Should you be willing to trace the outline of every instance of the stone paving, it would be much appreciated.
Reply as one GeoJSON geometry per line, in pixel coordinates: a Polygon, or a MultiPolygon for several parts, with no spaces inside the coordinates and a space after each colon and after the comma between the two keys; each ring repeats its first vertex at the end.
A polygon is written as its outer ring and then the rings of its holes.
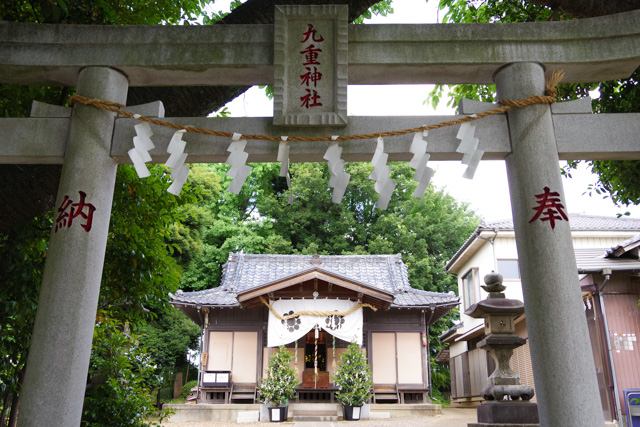
{"type": "MultiPolygon", "coordinates": [[[[379,419],[361,420],[356,422],[355,426],[365,427],[407,427],[430,426],[463,427],[467,427],[468,423],[476,422],[476,408],[442,408],[442,414],[429,417],[410,417],[379,419]]],[[[242,424],[225,422],[186,422],[182,423],[162,423],[162,426],[173,427],[203,427],[233,425],[262,426],[272,426],[276,424],[263,422],[242,424]]],[[[330,427],[338,425],[354,425],[354,421],[339,421],[337,422],[288,422],[278,423],[282,426],[317,427],[330,427]]]]}

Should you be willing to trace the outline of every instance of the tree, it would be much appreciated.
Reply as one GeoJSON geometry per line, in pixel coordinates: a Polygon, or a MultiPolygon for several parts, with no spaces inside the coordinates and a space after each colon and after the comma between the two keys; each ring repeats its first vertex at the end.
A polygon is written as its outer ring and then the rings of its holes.
{"type": "Polygon", "coordinates": [[[289,400],[295,398],[295,391],[299,384],[295,370],[290,366],[294,356],[284,346],[280,346],[278,352],[270,358],[265,377],[261,379],[259,387],[260,396],[260,400],[273,406],[285,406],[289,400]]]}
{"type": "Polygon", "coordinates": [[[165,384],[173,380],[177,372],[181,372],[189,368],[188,351],[195,351],[199,349],[200,328],[176,308],[170,308],[167,313],[162,313],[154,320],[141,325],[134,330],[139,334],[138,341],[140,346],[147,349],[150,359],[157,367],[158,372],[162,375],[165,384]]]}
{"type": "Polygon", "coordinates": [[[366,355],[356,342],[354,341],[350,343],[346,352],[342,354],[341,359],[338,365],[338,369],[333,379],[338,390],[335,394],[336,400],[343,405],[356,406],[361,406],[368,402],[372,396],[373,386],[371,370],[367,362],[366,355]]]}
{"type": "MultiPolygon", "coordinates": [[[[440,0],[440,8],[448,8],[442,22],[526,22],[571,19],[623,12],[640,8],[638,2],[618,1],[599,1],[595,2],[570,0],[534,0],[530,1],[514,0],[501,1],[491,0],[440,0]]],[[[599,90],[600,98],[592,100],[594,113],[621,113],[640,112],[640,67],[627,79],[618,81],[598,82],[586,82],[578,84],[564,84],[559,86],[559,97],[564,101],[588,96],[590,91],[599,90]]],[[[619,206],[637,205],[640,201],[640,161],[610,161],[594,160],[587,162],[593,173],[598,176],[598,182],[591,185],[585,190],[610,198],[613,203],[619,206]]],[[[457,105],[462,97],[490,102],[495,102],[495,85],[455,85],[450,92],[449,105],[457,105]]],[[[433,92],[429,95],[428,99],[435,107],[443,95],[443,85],[437,85],[433,92]]],[[[577,167],[578,161],[570,161],[562,172],[571,177],[571,170],[577,167]]]]}
{"type": "MultiPolygon", "coordinates": [[[[159,381],[155,376],[155,368],[149,354],[139,343],[136,336],[129,333],[121,322],[108,316],[106,312],[98,312],[98,321],[95,326],[89,375],[102,377],[105,381],[91,389],[85,400],[83,409],[82,426],[90,427],[113,426],[147,426],[160,424],[146,421],[155,411],[154,402],[148,389],[159,381]]],[[[160,422],[167,415],[167,411],[160,411],[160,422]]]]}

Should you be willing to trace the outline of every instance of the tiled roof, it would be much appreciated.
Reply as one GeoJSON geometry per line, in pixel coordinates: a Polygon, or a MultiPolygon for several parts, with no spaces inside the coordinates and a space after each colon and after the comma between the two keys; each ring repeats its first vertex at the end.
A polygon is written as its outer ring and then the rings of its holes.
{"type": "MultiPolygon", "coordinates": [[[[622,217],[620,218],[611,217],[593,216],[582,214],[569,214],[570,227],[572,231],[586,231],[590,230],[599,231],[640,231],[640,219],[622,217]]],[[[477,229],[479,230],[493,230],[497,228],[499,230],[514,230],[513,221],[510,219],[483,223],[477,229]]]]}
{"type": "MultiPolygon", "coordinates": [[[[569,218],[571,231],[627,231],[640,232],[640,219],[622,217],[620,218],[611,217],[593,216],[582,214],[569,214],[569,218]]],[[[506,219],[485,223],[481,223],[478,227],[461,247],[447,264],[444,269],[449,270],[463,253],[483,231],[491,231],[495,230],[502,231],[514,231],[513,219],[506,219]]]]}
{"type": "Polygon", "coordinates": [[[640,260],[632,258],[622,257],[618,258],[612,257],[606,257],[608,250],[605,248],[591,248],[589,249],[575,249],[576,261],[579,273],[584,274],[589,273],[600,272],[604,269],[609,268],[613,271],[640,271],[640,260]]]}
{"type": "Polygon", "coordinates": [[[336,256],[286,255],[258,255],[241,253],[231,254],[223,269],[223,274],[220,286],[216,288],[194,292],[179,292],[171,296],[172,302],[196,305],[207,305],[225,307],[239,306],[237,299],[237,293],[282,280],[309,270],[317,269],[394,294],[393,307],[425,307],[443,305],[456,305],[460,299],[453,294],[447,294],[423,291],[411,288],[408,278],[407,266],[403,263],[400,255],[340,255],[336,256]]]}

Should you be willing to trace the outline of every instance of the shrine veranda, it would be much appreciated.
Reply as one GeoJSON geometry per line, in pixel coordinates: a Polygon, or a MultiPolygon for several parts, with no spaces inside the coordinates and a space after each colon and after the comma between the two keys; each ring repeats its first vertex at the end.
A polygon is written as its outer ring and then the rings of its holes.
{"type": "MultiPolygon", "coordinates": [[[[0,82],[76,86],[78,95],[124,104],[129,86],[274,84],[276,97],[274,118],[164,118],[170,122],[239,134],[277,136],[279,141],[247,141],[245,162],[277,162],[283,136],[318,136],[370,134],[437,123],[453,117],[346,117],[346,84],[495,83],[499,100],[518,100],[545,93],[545,70],[564,70],[564,82],[588,82],[627,78],[640,64],[640,11],[575,21],[512,24],[347,25],[343,6],[286,6],[277,10],[278,25],[106,27],[0,23],[0,82]]],[[[477,148],[485,159],[506,161],[541,425],[600,426],[603,418],[580,295],[568,223],[555,208],[565,199],[557,160],[607,159],[612,160],[639,160],[640,115],[636,114],[593,115],[580,102],[550,105],[536,104],[474,122],[477,148]],[[540,198],[553,199],[554,221],[531,218],[540,198]]],[[[64,224],[52,231],[23,390],[20,426],[79,425],[86,378],[78,372],[87,372],[117,165],[132,162],[129,154],[138,121],[78,103],[72,108],[37,105],[30,119],[0,118],[0,162],[10,164],[64,164],[56,205],[70,208],[64,224]]],[[[227,162],[231,138],[185,133],[187,162],[227,162]]],[[[456,126],[429,132],[427,153],[434,160],[462,160],[456,126]]],[[[374,139],[340,141],[342,161],[362,161],[381,160],[380,142],[374,139]]],[[[322,161],[330,142],[290,142],[286,161],[322,161]]],[[[385,161],[412,161],[412,136],[386,138],[384,144],[385,161]]],[[[163,163],[170,157],[167,151],[174,129],[154,126],[150,163],[163,163]]],[[[158,104],[126,108],[146,116],[163,116],[158,104]]],[[[472,105],[462,110],[466,115],[487,107],[472,105]]]]}

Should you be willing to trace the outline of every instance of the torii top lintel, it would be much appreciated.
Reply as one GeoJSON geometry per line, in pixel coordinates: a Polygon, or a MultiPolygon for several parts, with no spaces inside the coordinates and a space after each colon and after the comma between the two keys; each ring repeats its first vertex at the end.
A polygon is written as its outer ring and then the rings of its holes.
{"type": "MultiPolygon", "coordinates": [[[[348,25],[348,84],[493,83],[493,73],[507,63],[537,61],[549,68],[563,69],[566,74],[564,82],[587,82],[627,78],[640,64],[640,10],[619,14],[573,21],[505,24],[448,24],[348,25]]],[[[0,83],[76,85],[80,69],[87,66],[106,66],[118,69],[127,75],[130,86],[197,85],[252,85],[273,83],[274,29],[272,25],[186,26],[92,26],[29,24],[1,21],[0,26],[0,83]]]]}

